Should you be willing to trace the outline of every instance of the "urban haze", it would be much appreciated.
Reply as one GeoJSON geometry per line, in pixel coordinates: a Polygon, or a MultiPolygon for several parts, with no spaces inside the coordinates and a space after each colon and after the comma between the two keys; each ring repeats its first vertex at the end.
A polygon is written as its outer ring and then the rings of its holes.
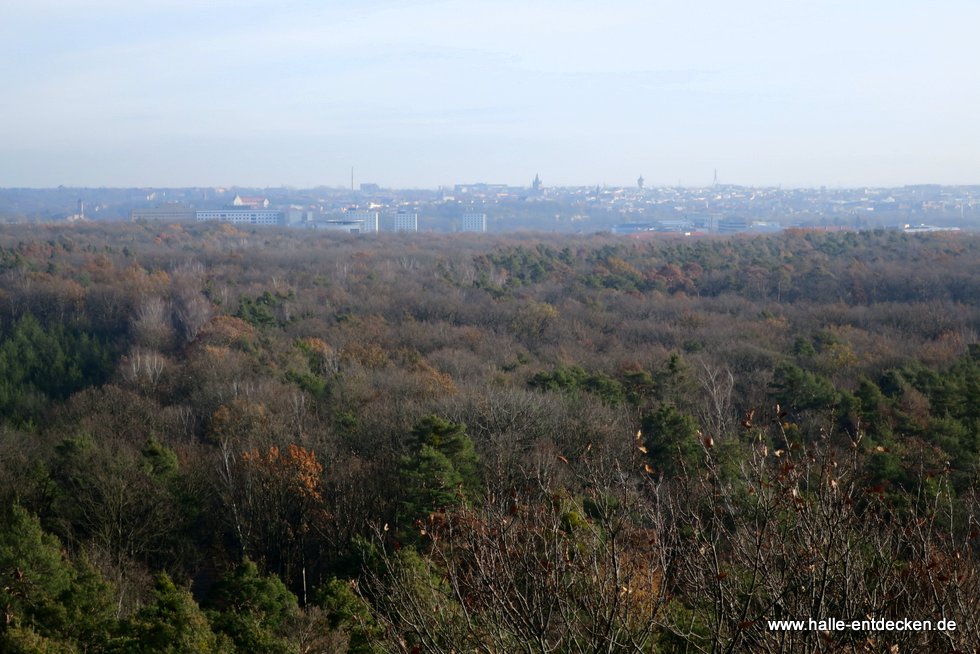
{"type": "Polygon", "coordinates": [[[522,186],[538,172],[552,186],[629,186],[642,173],[650,186],[704,186],[712,183],[716,169],[723,184],[816,188],[976,183],[980,162],[980,85],[974,83],[980,5],[965,0],[844,2],[833,0],[678,3],[619,0],[611,3],[436,0],[421,2],[372,0],[356,3],[254,0],[232,1],[6,0],[0,22],[0,67],[7,100],[0,105],[0,187],[346,186],[351,166],[361,179],[392,188],[436,188],[474,181],[522,186]]]}

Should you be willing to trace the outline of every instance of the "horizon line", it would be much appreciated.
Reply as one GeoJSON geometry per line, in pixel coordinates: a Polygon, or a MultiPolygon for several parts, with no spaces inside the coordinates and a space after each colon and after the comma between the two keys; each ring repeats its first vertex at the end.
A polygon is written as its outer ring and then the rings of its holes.
{"type": "MultiPolygon", "coordinates": [[[[749,189],[812,190],[904,189],[929,187],[940,188],[980,188],[980,181],[973,183],[950,183],[924,182],[895,185],[823,185],[748,184],[726,183],[692,185],[680,184],[645,184],[642,188],[636,185],[618,185],[605,183],[587,184],[542,185],[541,189],[629,189],[633,190],[738,188],[749,189]]],[[[60,184],[56,186],[0,186],[0,191],[94,190],[126,190],[130,189],[173,190],[203,189],[214,190],[247,189],[307,191],[322,189],[352,193],[364,193],[360,188],[353,189],[345,185],[327,185],[303,186],[287,184],[273,185],[250,185],[246,184],[216,185],[103,185],[99,186],[60,184]]],[[[433,187],[417,186],[398,187],[366,182],[375,186],[381,191],[441,191],[453,189],[457,186],[482,186],[534,190],[531,185],[516,185],[503,182],[478,182],[458,182],[451,185],[441,185],[433,187]]]]}

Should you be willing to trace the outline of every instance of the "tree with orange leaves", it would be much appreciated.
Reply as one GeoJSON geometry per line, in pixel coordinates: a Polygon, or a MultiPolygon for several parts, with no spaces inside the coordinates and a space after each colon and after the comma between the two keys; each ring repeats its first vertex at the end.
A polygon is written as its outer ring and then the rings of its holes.
{"type": "Polygon", "coordinates": [[[254,448],[241,453],[241,482],[238,487],[239,505],[243,522],[247,527],[243,532],[248,540],[242,544],[246,554],[263,562],[268,569],[278,572],[283,579],[293,582],[306,591],[306,557],[313,537],[329,517],[324,505],[321,487],[323,468],[314,451],[295,444],[289,444],[284,450],[274,445],[264,449],[254,448]]]}

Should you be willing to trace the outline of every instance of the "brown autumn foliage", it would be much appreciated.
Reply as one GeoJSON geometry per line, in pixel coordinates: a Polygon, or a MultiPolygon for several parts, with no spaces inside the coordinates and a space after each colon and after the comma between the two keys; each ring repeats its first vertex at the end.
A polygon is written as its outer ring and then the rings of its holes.
{"type": "Polygon", "coordinates": [[[169,227],[136,224],[30,230],[5,226],[0,237],[0,499],[28,507],[74,559],[89,551],[127,613],[151,596],[153,574],[166,571],[205,603],[213,582],[247,555],[308,605],[308,629],[342,629],[324,641],[356,649],[358,628],[373,619],[373,651],[856,651],[969,651],[977,648],[977,506],[980,297],[980,240],[970,234],[915,236],[884,232],[633,241],[609,236],[504,235],[480,240],[431,235],[373,238],[194,225],[169,227]],[[956,633],[827,634],[767,630],[765,620],[866,615],[961,620],[956,633]],[[430,415],[462,428],[479,462],[472,471],[434,435],[420,445],[412,431],[430,415]],[[419,524],[404,524],[408,480],[456,500],[419,524]],[[368,613],[350,621],[316,593],[336,577],[355,582],[368,613]]]}

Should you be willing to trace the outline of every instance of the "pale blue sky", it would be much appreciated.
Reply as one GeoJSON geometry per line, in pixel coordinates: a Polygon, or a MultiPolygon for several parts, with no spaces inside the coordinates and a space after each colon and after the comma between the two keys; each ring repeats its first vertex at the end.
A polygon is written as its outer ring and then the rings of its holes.
{"type": "Polygon", "coordinates": [[[716,167],[723,182],[751,185],[832,186],[980,183],[980,4],[974,0],[809,0],[691,1],[469,0],[317,2],[294,0],[0,0],[0,186],[343,185],[354,166],[356,179],[394,187],[425,187],[478,181],[526,184],[538,172],[546,185],[631,184],[642,173],[650,184],[708,184],[716,167]]]}

